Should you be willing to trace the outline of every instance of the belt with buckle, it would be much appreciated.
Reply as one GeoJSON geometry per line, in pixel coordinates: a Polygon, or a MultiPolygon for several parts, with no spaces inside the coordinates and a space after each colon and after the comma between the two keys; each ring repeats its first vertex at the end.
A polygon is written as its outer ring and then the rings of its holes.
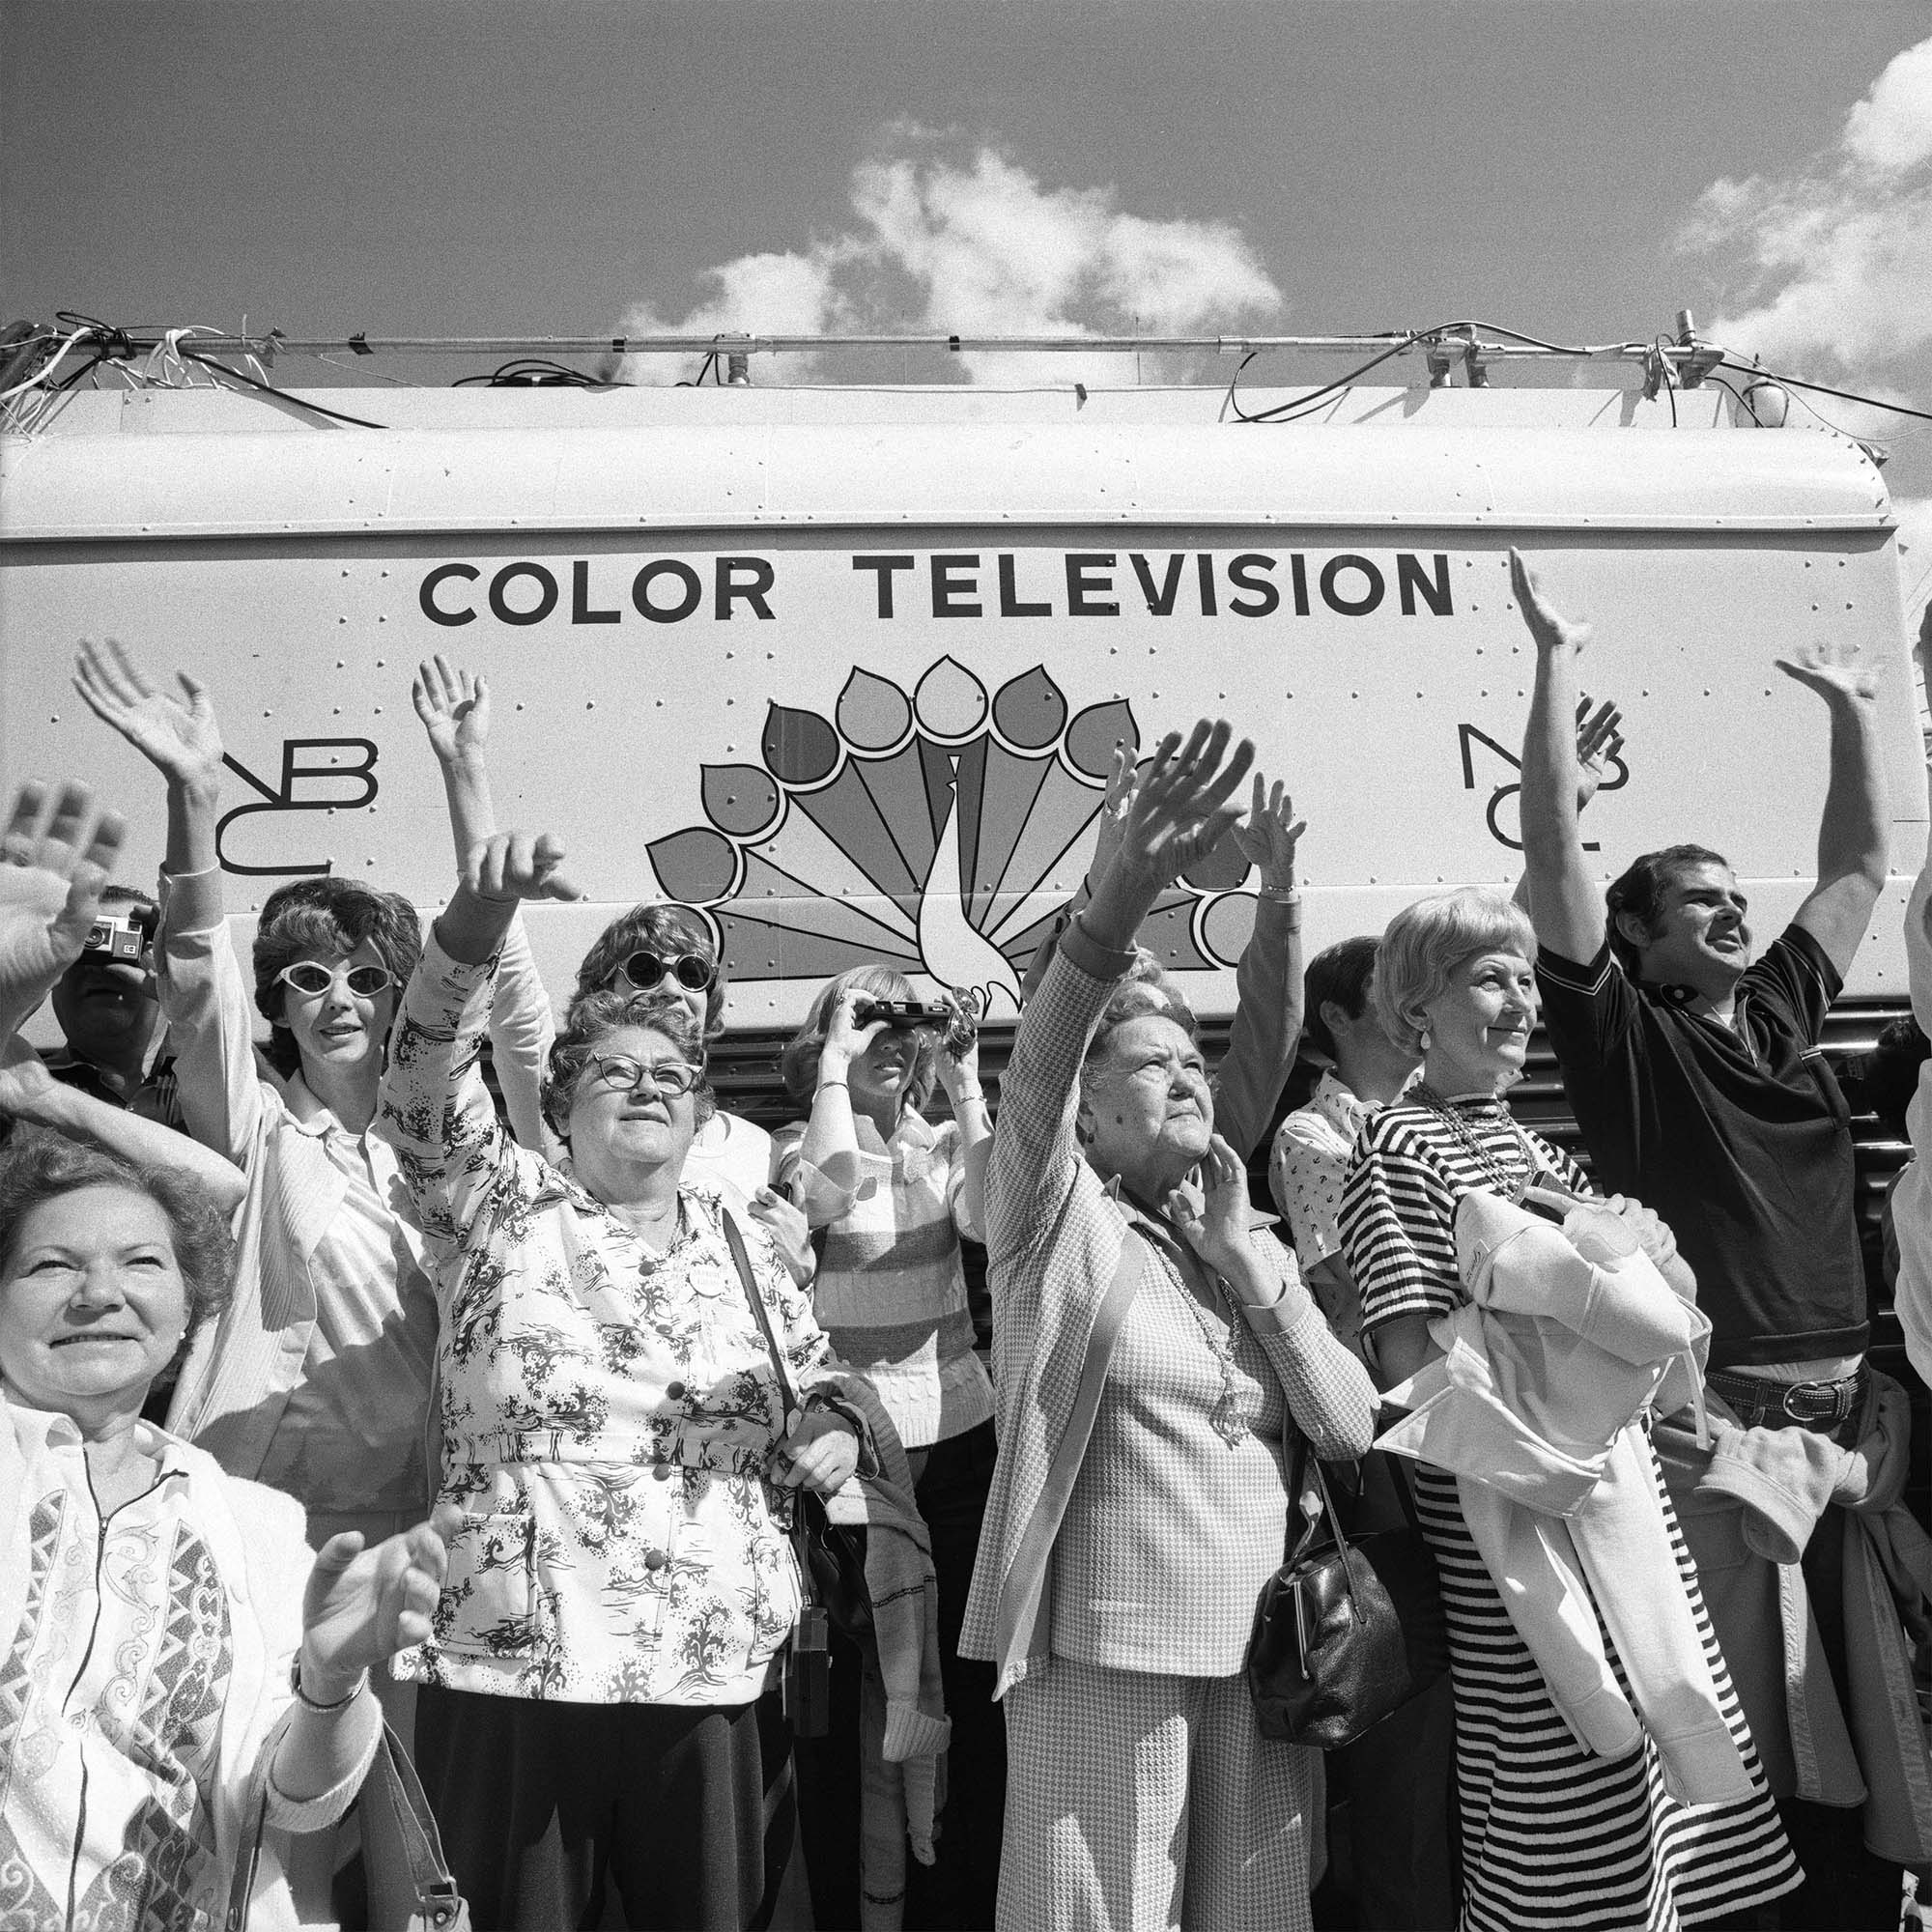
{"type": "Polygon", "coordinates": [[[1708,1371],[1705,1384],[1734,1409],[1745,1427],[1800,1427],[1816,1432],[1831,1432],[1855,1416],[1869,1385],[1869,1369],[1862,1364],[1852,1376],[1833,1380],[1810,1380],[1788,1384],[1726,1371],[1708,1371]]]}

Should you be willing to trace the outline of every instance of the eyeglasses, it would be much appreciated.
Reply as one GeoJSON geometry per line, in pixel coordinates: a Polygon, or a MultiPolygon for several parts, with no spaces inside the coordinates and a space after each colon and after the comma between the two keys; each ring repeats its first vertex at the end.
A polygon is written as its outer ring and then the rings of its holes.
{"type": "Polygon", "coordinates": [[[717,964],[700,955],[689,952],[668,957],[647,950],[640,950],[630,954],[612,976],[613,980],[619,974],[636,989],[648,990],[657,987],[667,976],[673,978],[679,986],[691,991],[708,991],[717,980],[717,964]]]}
{"type": "Polygon", "coordinates": [[[303,960],[286,966],[275,977],[303,997],[314,998],[328,993],[339,977],[354,995],[371,1000],[397,983],[394,976],[384,966],[369,964],[338,967],[332,970],[313,961],[303,960]]]}
{"type": "Polygon", "coordinates": [[[641,1062],[629,1055],[592,1056],[584,1062],[584,1071],[594,1085],[632,1094],[648,1084],[653,1091],[671,1099],[691,1094],[702,1077],[701,1069],[680,1061],[641,1062]]]}

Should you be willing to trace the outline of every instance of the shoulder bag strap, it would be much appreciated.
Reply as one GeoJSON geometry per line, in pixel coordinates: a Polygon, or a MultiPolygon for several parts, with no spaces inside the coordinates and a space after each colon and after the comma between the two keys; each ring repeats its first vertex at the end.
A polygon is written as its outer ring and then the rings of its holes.
{"type": "MultiPolygon", "coordinates": [[[[741,1282],[772,1359],[781,1400],[781,1428],[788,1433],[794,1415],[801,1411],[786,1362],[776,1337],[764,1297],[760,1293],[741,1232],[731,1211],[721,1204],[720,1212],[724,1232],[741,1282]]],[[[811,1568],[808,1557],[807,1531],[808,1490],[802,1487],[792,1492],[794,1498],[792,1539],[796,1552],[803,1605],[814,1602],[811,1568]]]]}
{"type": "MultiPolygon", "coordinates": [[[[379,1857],[397,1890],[405,1884],[417,1919],[426,1932],[445,1932],[459,1924],[464,1903],[445,1859],[434,1814],[408,1753],[394,1730],[386,1724],[359,1794],[365,1859],[374,1891],[379,1857]]],[[[392,1895],[383,1903],[392,1910],[404,1903],[392,1895]]]]}
{"type": "Polygon", "coordinates": [[[742,1285],[772,1359],[781,1397],[783,1424],[788,1428],[793,1414],[799,1407],[786,1362],[777,1340],[763,1295],[759,1291],[741,1232],[729,1208],[721,1206],[720,1211],[724,1234],[742,1285]]]}
{"type": "Polygon", "coordinates": [[[250,1912],[251,1896],[259,1863],[263,1833],[266,1827],[267,1792],[264,1784],[252,1809],[252,1818],[244,1828],[245,1842],[238,1847],[225,1923],[225,1932],[246,1932],[250,1912]]]}

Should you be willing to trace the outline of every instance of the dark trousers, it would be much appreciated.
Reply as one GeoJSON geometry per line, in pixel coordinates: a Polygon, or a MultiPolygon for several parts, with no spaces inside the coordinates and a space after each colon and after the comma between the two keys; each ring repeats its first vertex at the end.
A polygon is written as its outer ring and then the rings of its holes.
{"type": "Polygon", "coordinates": [[[753,1705],[715,1707],[574,1704],[423,1688],[417,1707],[415,1760],[476,1932],[559,1932],[621,1922],[638,1931],[752,1932],[770,1923],[772,1897],[791,1849],[794,1817],[785,1727],[772,1696],[753,1705]]]}
{"type": "Polygon", "coordinates": [[[1007,1765],[1004,1711],[993,1698],[996,1665],[958,1656],[958,1646],[997,1451],[991,1421],[914,1454],[917,1500],[931,1536],[938,1585],[938,1630],[945,1700],[952,1730],[947,1759],[947,1798],[934,1866],[910,1865],[907,1932],[972,1932],[994,1924],[1004,1827],[1007,1765]]]}
{"type": "MultiPolygon", "coordinates": [[[[1902,1868],[1874,1857],[1863,1845],[1861,1808],[1828,1806],[1794,1798],[1779,1800],[1780,1818],[1806,1878],[1802,1888],[1777,1901],[1782,1926],[1789,1928],[1848,1928],[1856,1932],[1878,1926],[1891,1932],[1900,1917],[1902,1868]]],[[[1812,1610],[1841,1706],[1850,1709],[1843,1605],[1843,1548],[1847,1518],[1845,1510],[1832,1507],[1823,1513],[1803,1554],[1802,1566],[1812,1610]]]]}
{"type": "MultiPolygon", "coordinates": [[[[958,1643],[996,1452],[991,1422],[911,1454],[918,1505],[930,1534],[938,1587],[938,1630],[945,1702],[953,1728],[947,1759],[946,1800],[933,1867],[910,1863],[905,1919],[908,1932],[942,1932],[994,1924],[1006,1792],[1006,1743],[1003,1712],[993,1700],[994,1665],[958,1657],[958,1643]]],[[[834,1633],[831,1724],[826,1737],[798,1741],[799,1808],[815,1923],[825,1932],[858,1925],[860,1918],[860,1679],[866,1661],[860,1648],[834,1633]]]]}

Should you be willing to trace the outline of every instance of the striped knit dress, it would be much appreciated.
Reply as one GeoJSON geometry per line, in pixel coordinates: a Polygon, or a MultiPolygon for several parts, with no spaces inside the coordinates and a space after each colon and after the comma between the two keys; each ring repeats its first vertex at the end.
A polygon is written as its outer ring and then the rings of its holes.
{"type": "MultiPolygon", "coordinates": [[[[1420,1520],[1436,1558],[1451,1644],[1463,1838],[1463,1926],[1472,1932],[1526,1932],[1529,1927],[1660,1932],[1738,1912],[1793,1889],[1800,1881],[1661,1474],[1656,1482],[1684,1590],[1691,1605],[1724,1714],[1754,1786],[1752,1798],[1730,1805],[1686,1806],[1666,1795],[1656,1746],[1615,1762],[1584,1751],[1558,1711],[1467,1529],[1453,1476],[1421,1463],[1414,1482],[1420,1520]]],[[[1340,1214],[1345,1252],[1362,1297],[1364,1334],[1403,1315],[1446,1315],[1467,1298],[1458,1277],[1452,1233],[1455,1204],[1468,1189],[1521,1178],[1531,1158],[1573,1192],[1591,1191],[1575,1162],[1514,1125],[1499,1100],[1452,1101],[1462,1134],[1431,1105],[1401,1100],[1376,1115],[1356,1146],[1340,1214]]],[[[1605,1648],[1628,1695],[1626,1673],[1605,1632],[1605,1648]]]]}

